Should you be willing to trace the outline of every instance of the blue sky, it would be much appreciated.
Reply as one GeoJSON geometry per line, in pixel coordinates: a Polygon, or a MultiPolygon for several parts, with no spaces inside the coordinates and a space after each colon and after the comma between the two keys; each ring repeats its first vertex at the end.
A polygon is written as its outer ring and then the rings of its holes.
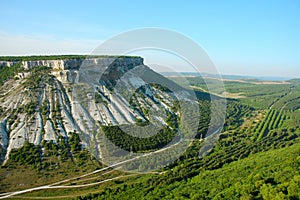
{"type": "Polygon", "coordinates": [[[0,2],[0,55],[40,54],[52,54],[89,53],[102,42],[121,32],[144,27],[156,27],[174,30],[189,37],[203,47],[214,62],[221,73],[247,75],[300,77],[300,1],[282,0],[283,1],[269,0],[237,1],[230,0],[226,1],[182,1],[176,0],[154,1],[113,1],[58,1],[54,0],[48,1],[20,1],[9,0],[0,2]]]}

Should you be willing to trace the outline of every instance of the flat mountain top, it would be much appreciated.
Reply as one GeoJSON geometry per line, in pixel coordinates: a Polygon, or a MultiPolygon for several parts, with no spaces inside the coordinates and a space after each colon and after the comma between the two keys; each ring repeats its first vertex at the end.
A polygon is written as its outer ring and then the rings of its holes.
{"type": "Polygon", "coordinates": [[[28,61],[47,60],[55,60],[74,59],[78,59],[95,58],[127,58],[125,57],[134,58],[140,58],[139,56],[135,56],[119,55],[34,55],[30,56],[0,56],[0,61],[28,61]]]}

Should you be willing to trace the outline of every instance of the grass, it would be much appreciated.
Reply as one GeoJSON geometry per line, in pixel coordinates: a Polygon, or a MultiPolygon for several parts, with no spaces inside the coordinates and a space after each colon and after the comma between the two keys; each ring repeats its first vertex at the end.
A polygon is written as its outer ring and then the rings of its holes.
{"type": "Polygon", "coordinates": [[[7,192],[25,189],[27,188],[36,187],[41,185],[48,184],[74,177],[93,171],[99,168],[100,166],[96,161],[88,160],[83,166],[78,166],[69,159],[61,163],[58,168],[43,170],[37,170],[30,166],[23,165],[19,165],[15,163],[9,163],[1,169],[0,174],[0,192],[7,192]]]}
{"type": "MultiPolygon", "coordinates": [[[[24,194],[19,196],[15,196],[14,199],[22,199],[26,198],[30,199],[35,198],[40,198],[42,199],[43,197],[57,199],[73,199],[79,196],[85,196],[99,193],[99,191],[103,191],[107,188],[114,188],[127,182],[134,183],[137,179],[139,181],[147,179],[147,177],[150,175],[132,174],[128,176],[130,177],[125,177],[106,182],[100,183],[93,186],[89,186],[85,187],[69,189],[49,189],[36,191],[24,194]]],[[[93,181],[95,183],[98,181],[104,180],[108,178],[115,177],[119,176],[121,172],[115,171],[109,176],[105,176],[101,177],[101,180],[93,181]]]]}

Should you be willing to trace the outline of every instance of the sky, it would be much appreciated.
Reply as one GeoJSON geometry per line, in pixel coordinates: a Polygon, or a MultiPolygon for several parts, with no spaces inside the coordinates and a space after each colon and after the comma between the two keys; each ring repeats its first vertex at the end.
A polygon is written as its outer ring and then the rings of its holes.
{"type": "Polygon", "coordinates": [[[42,1],[2,0],[0,4],[0,55],[63,54],[89,54],[101,43],[121,33],[135,29],[147,27],[154,27],[176,31],[191,39],[203,48],[222,74],[228,74],[260,76],[300,77],[300,0],[254,0],[250,1],[230,0],[225,1],[219,0],[204,1],[198,0],[193,1],[173,0],[160,1],[156,0],[146,1],[136,0],[85,1],[81,0],[75,1],[67,1],[49,0],[42,1]]]}

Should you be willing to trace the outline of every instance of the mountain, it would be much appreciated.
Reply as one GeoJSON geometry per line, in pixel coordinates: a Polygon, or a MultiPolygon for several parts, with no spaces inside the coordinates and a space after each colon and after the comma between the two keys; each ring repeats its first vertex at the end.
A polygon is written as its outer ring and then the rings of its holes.
{"type": "Polygon", "coordinates": [[[179,100],[184,99],[196,106],[198,96],[209,99],[209,95],[197,91],[197,97],[193,97],[191,92],[158,74],[143,64],[143,58],[137,57],[96,56],[84,58],[80,56],[45,56],[43,57],[2,57],[0,63],[3,80],[0,89],[0,135],[1,161],[5,166],[10,157],[12,151],[16,162],[22,160],[17,154],[18,150],[28,146],[38,147],[37,155],[33,155],[35,164],[40,162],[44,154],[45,146],[56,145],[59,150],[57,156],[74,157],[73,152],[77,149],[86,149],[99,160],[110,155],[107,149],[103,147],[102,137],[106,136],[125,150],[139,152],[162,147],[176,137],[175,128],[177,131],[180,116],[184,117],[179,108],[179,100]],[[155,131],[162,129],[163,133],[148,141],[146,145],[130,144],[134,139],[123,135],[116,135],[119,129],[115,127],[117,125],[144,138],[142,130],[155,131]],[[142,128],[133,128],[132,124],[136,124],[142,128]],[[64,154],[62,146],[66,146],[67,149],[64,154]],[[128,142],[126,146],[119,141],[128,142]]]}

